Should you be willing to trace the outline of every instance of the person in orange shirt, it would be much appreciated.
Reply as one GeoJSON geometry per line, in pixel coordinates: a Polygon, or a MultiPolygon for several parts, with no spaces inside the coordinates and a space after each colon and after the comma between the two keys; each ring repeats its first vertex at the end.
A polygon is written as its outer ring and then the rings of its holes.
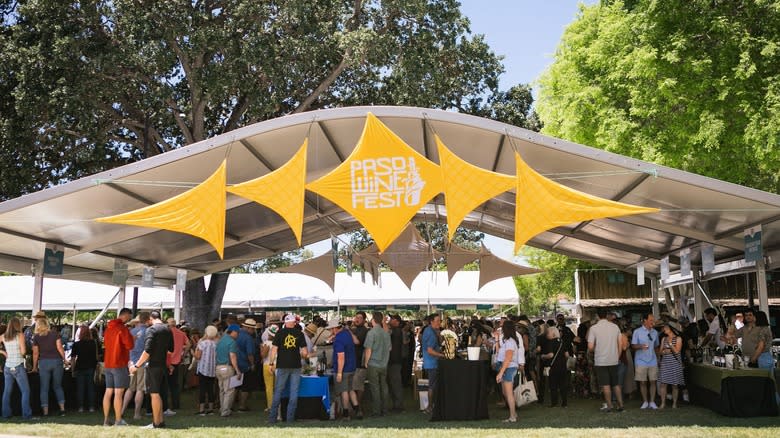
{"type": "Polygon", "coordinates": [[[115,426],[126,426],[127,424],[122,418],[122,408],[124,393],[129,385],[129,353],[134,345],[134,340],[126,324],[130,321],[133,312],[127,308],[122,308],[119,313],[117,319],[110,320],[104,333],[104,369],[106,388],[103,400],[104,426],[112,425],[109,421],[112,399],[115,413],[115,426]]]}

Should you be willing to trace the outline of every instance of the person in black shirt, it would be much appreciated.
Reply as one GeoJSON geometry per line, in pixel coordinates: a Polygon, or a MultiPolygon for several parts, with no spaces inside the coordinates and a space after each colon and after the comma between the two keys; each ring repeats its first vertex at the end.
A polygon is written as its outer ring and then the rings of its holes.
{"type": "Polygon", "coordinates": [[[290,387],[286,422],[294,422],[301,376],[302,359],[308,358],[308,350],[302,330],[298,327],[295,315],[289,314],[284,317],[284,326],[279,330],[274,338],[269,357],[269,371],[275,374],[275,383],[273,399],[269,414],[269,423],[275,424],[283,392],[288,382],[290,387]]]}
{"type": "Polygon", "coordinates": [[[130,366],[130,373],[134,374],[136,370],[148,362],[146,377],[147,392],[151,398],[153,421],[147,428],[164,428],[162,399],[160,394],[164,374],[167,370],[166,360],[168,354],[174,351],[173,337],[168,325],[163,322],[159,311],[151,311],[150,316],[150,326],[146,332],[144,351],[138,361],[130,366]]]}
{"type": "Polygon", "coordinates": [[[95,412],[95,406],[96,392],[94,382],[95,369],[98,361],[97,343],[93,340],[88,326],[84,325],[78,330],[79,340],[73,344],[71,352],[71,358],[77,385],[77,397],[79,408],[79,412],[83,412],[85,408],[85,392],[89,412],[95,412]]]}
{"type": "Polygon", "coordinates": [[[403,322],[399,314],[391,316],[390,323],[391,348],[388,366],[387,377],[390,395],[392,400],[392,411],[397,412],[403,411],[402,377],[403,359],[403,335],[402,328],[403,322]]]}

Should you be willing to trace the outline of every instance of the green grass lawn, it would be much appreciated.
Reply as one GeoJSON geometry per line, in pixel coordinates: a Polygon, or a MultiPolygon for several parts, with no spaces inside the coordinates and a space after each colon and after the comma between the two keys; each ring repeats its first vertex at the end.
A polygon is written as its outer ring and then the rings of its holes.
{"type": "Polygon", "coordinates": [[[0,434],[17,435],[62,436],[85,438],[104,436],[228,436],[232,437],[268,435],[355,437],[379,436],[427,437],[449,435],[468,437],[510,436],[519,432],[524,436],[565,437],[585,436],[595,438],[610,436],[651,437],[720,437],[747,436],[755,438],[780,436],[780,417],[738,418],[724,417],[706,409],[684,404],[679,409],[658,411],[639,410],[639,402],[633,400],[626,402],[626,412],[605,414],[598,412],[600,401],[572,399],[568,408],[551,408],[536,404],[518,410],[519,421],[514,424],[505,424],[499,421],[507,416],[506,410],[495,405],[495,397],[490,397],[490,419],[476,422],[430,422],[425,415],[414,409],[416,402],[409,391],[405,413],[348,422],[334,421],[300,421],[291,426],[284,425],[268,426],[262,411],[266,404],[260,393],[256,393],[251,401],[251,413],[237,414],[225,419],[215,416],[201,417],[194,415],[196,391],[190,389],[183,394],[182,407],[176,416],[166,418],[167,429],[150,431],[138,427],[149,423],[150,417],[140,421],[129,421],[132,427],[102,427],[102,415],[96,414],[69,412],[67,416],[43,418],[32,423],[14,417],[9,421],[0,420],[0,434]]]}

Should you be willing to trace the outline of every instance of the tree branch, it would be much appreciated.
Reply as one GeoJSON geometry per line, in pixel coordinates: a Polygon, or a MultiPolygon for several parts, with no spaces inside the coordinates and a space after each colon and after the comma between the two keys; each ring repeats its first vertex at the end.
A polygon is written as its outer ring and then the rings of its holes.
{"type": "MultiPolygon", "coordinates": [[[[292,113],[300,113],[308,110],[324,91],[333,84],[338,77],[346,68],[349,64],[352,53],[352,49],[347,49],[339,63],[330,73],[303,101],[292,113]]],[[[353,14],[350,18],[347,27],[350,32],[356,30],[359,24],[359,19],[362,9],[362,0],[354,0],[353,5],[353,14]]]]}
{"type": "Polygon", "coordinates": [[[246,111],[249,105],[249,99],[245,95],[241,95],[238,99],[237,103],[234,108],[230,116],[224,126],[222,133],[228,132],[232,130],[237,128],[239,121],[243,115],[246,111]]]}

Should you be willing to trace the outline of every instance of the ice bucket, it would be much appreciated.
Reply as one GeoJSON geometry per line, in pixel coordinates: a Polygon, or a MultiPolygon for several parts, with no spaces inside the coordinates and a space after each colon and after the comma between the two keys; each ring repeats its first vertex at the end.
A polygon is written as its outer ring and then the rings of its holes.
{"type": "Polygon", "coordinates": [[[467,351],[468,359],[468,360],[475,361],[479,360],[481,348],[479,347],[468,347],[467,351]]]}

